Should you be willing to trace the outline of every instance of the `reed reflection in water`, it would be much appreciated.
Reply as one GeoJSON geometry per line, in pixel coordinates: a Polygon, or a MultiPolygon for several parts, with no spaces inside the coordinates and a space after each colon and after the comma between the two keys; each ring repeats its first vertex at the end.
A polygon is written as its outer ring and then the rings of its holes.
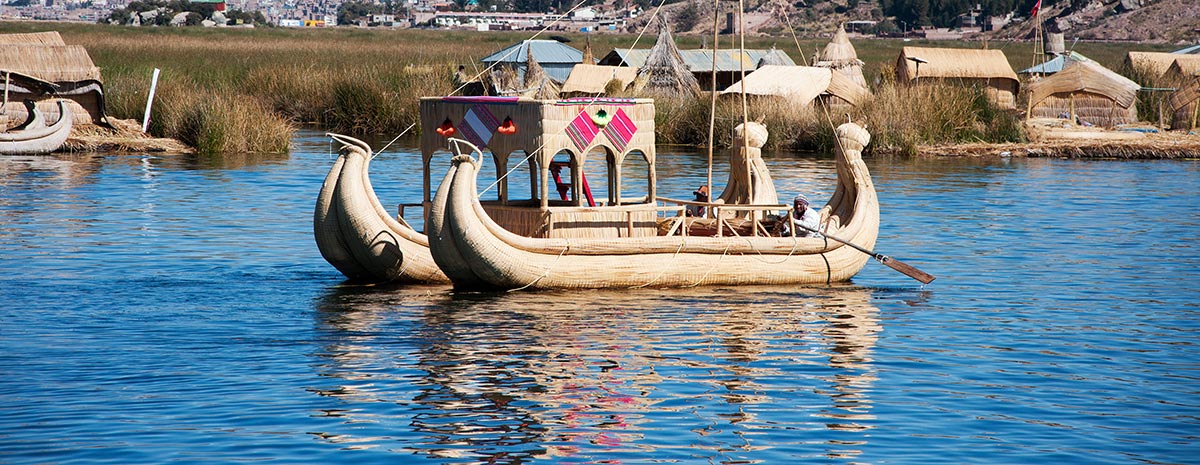
{"type": "Polygon", "coordinates": [[[515,463],[552,456],[557,461],[613,460],[621,462],[720,461],[775,462],[807,457],[851,459],[860,454],[872,424],[871,387],[876,378],[871,353],[881,330],[870,289],[851,287],[806,289],[748,288],[485,294],[439,293],[439,289],[405,288],[401,289],[341,288],[321,299],[317,323],[321,346],[313,368],[329,383],[311,391],[338,399],[343,407],[320,414],[345,418],[338,429],[313,434],[355,448],[382,448],[474,462],[515,463]],[[662,435],[654,431],[691,431],[692,435],[662,435]]]}

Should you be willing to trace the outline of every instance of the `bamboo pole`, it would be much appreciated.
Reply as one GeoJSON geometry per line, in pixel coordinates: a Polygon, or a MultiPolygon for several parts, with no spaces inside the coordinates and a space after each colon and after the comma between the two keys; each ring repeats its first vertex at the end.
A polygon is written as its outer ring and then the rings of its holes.
{"type": "MultiPolygon", "coordinates": [[[[713,37],[712,58],[711,82],[710,123],[708,137],[706,184],[708,192],[708,200],[711,200],[712,194],[714,190],[712,186],[713,165],[715,138],[715,107],[717,98],[716,81],[716,70],[718,43],[719,18],[721,9],[719,1],[714,7],[713,37]]],[[[706,208],[704,217],[713,217],[712,208],[706,208]]]]}
{"type": "MultiPolygon", "coordinates": [[[[748,105],[746,93],[745,72],[745,56],[746,56],[744,39],[745,33],[744,4],[744,0],[739,0],[738,24],[739,42],[739,66],[741,78],[741,85],[740,89],[742,113],[743,141],[743,156],[748,156],[749,151],[748,122],[748,105]]],[[[753,176],[752,175],[748,187],[751,203],[755,198],[753,176]]],[[[758,219],[758,213],[753,213],[751,218],[758,219]]]]}

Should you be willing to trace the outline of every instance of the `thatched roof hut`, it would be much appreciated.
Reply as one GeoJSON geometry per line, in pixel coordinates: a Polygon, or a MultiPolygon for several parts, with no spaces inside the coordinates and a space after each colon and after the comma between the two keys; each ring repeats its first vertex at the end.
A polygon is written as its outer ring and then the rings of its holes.
{"type": "Polygon", "coordinates": [[[580,64],[575,67],[561,89],[561,94],[568,96],[581,94],[592,95],[605,95],[610,82],[616,81],[616,86],[623,90],[636,78],[637,72],[636,68],[626,67],[580,64]]]}
{"type": "Polygon", "coordinates": [[[1200,76],[1196,76],[1176,89],[1167,100],[1173,115],[1171,125],[1172,129],[1194,130],[1200,126],[1200,76]]]}
{"type": "Polygon", "coordinates": [[[896,83],[913,85],[928,80],[936,80],[970,86],[977,86],[985,90],[990,100],[1000,108],[1015,109],[1015,97],[1019,90],[1019,79],[1002,51],[993,49],[967,49],[903,47],[896,64],[896,83]]]}
{"type": "Polygon", "coordinates": [[[659,35],[655,45],[651,49],[645,63],[639,69],[633,85],[635,95],[642,96],[692,96],[697,95],[701,92],[700,85],[696,78],[688,69],[675,44],[665,21],[660,21],[659,35]]]}
{"type": "Polygon", "coordinates": [[[1168,82],[1183,83],[1200,74],[1200,55],[1177,55],[1175,59],[1164,74],[1163,76],[1168,82]]]}
{"type": "Polygon", "coordinates": [[[1137,121],[1136,100],[1140,85],[1090,60],[1082,61],[1071,60],[1062,71],[1028,85],[1029,102],[1028,116],[1038,118],[1054,118],[1068,115],[1072,120],[1099,126],[1110,127],[1137,121]]]}
{"type": "Polygon", "coordinates": [[[0,45],[51,45],[62,46],[66,45],[58,31],[49,31],[45,32],[25,33],[0,34],[0,45]]]}
{"type": "MultiPolygon", "coordinates": [[[[0,35],[0,69],[20,73],[56,84],[57,96],[69,99],[73,102],[71,110],[77,124],[93,123],[107,125],[104,113],[104,98],[100,70],[92,61],[85,48],[79,45],[64,45],[58,32],[7,34],[0,35]]],[[[11,105],[5,109],[20,113],[25,111],[20,101],[24,99],[38,99],[41,95],[19,94],[9,95],[11,105]]],[[[57,106],[48,102],[40,107],[49,121],[57,121],[57,106]]]]}
{"type": "Polygon", "coordinates": [[[1175,60],[1180,55],[1166,52],[1151,52],[1131,51],[1128,52],[1124,63],[1127,68],[1135,72],[1150,78],[1157,78],[1163,76],[1175,60]]]}
{"type": "Polygon", "coordinates": [[[844,26],[840,26],[833,39],[823,50],[817,59],[815,66],[830,68],[844,75],[863,87],[867,85],[862,69],[864,63],[858,59],[856,51],[850,42],[844,26]]]}

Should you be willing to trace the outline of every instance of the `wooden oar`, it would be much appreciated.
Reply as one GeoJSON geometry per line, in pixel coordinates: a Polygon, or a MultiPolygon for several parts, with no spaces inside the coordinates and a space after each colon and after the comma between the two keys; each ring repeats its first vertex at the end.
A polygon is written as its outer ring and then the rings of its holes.
{"type": "Polygon", "coordinates": [[[820,234],[824,237],[840,242],[864,253],[874,258],[881,263],[914,279],[925,284],[932,282],[935,277],[916,268],[891,257],[878,253],[872,251],[847,241],[821,232],[817,230],[798,223],[794,223],[799,227],[808,231],[820,234]]]}

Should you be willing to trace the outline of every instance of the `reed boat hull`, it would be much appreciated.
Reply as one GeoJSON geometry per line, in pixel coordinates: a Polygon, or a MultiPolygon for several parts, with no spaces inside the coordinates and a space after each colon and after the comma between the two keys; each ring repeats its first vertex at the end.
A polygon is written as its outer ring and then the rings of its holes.
{"type": "Polygon", "coordinates": [[[5,132],[0,132],[0,154],[40,154],[49,153],[59,149],[65,142],[70,134],[73,123],[73,118],[70,108],[60,99],[57,103],[60,114],[59,120],[54,125],[46,126],[42,115],[35,107],[31,110],[28,121],[21,125],[21,129],[5,132]]]}
{"type": "MultiPolygon", "coordinates": [[[[701,237],[667,236],[600,239],[533,238],[516,235],[504,229],[487,215],[477,196],[476,178],[479,162],[465,154],[453,158],[452,168],[439,188],[432,209],[439,222],[430,235],[431,254],[458,288],[534,289],[649,287],[680,287],[704,285],[775,284],[822,284],[847,281],[863,268],[869,256],[833,240],[821,238],[769,237],[701,237]]],[[[851,124],[838,128],[839,140],[846,149],[837,151],[838,185],[829,203],[821,211],[831,235],[871,250],[875,246],[879,223],[879,207],[873,184],[860,152],[870,138],[863,129],[851,124]],[[858,140],[847,139],[845,133],[859,136],[858,140]]]]}
{"type": "Polygon", "coordinates": [[[356,281],[383,282],[443,283],[449,281],[433,261],[426,236],[391,217],[375,195],[369,179],[370,149],[365,143],[345,136],[330,135],[343,144],[338,158],[326,177],[318,196],[314,213],[314,234],[319,251],[326,260],[348,278],[356,281]]]}

